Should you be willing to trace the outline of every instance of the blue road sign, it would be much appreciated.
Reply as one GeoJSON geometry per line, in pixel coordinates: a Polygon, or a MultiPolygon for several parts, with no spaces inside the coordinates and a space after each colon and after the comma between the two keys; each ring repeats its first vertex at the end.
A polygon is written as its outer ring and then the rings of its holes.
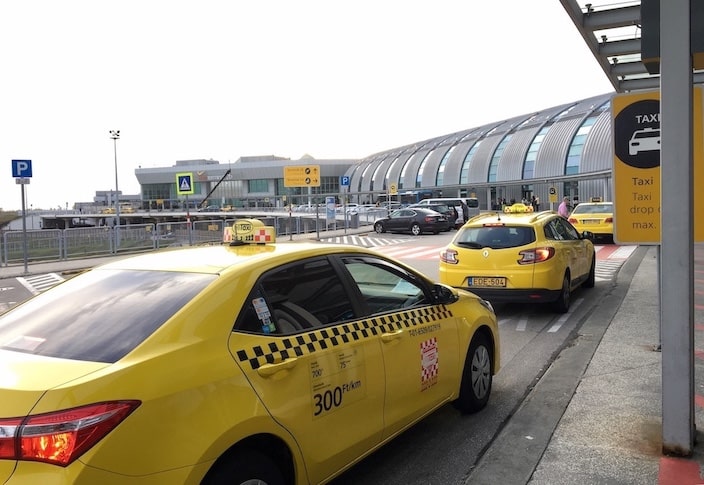
{"type": "Polygon", "coordinates": [[[32,160],[12,160],[12,176],[16,178],[32,178],[32,160]]]}
{"type": "Polygon", "coordinates": [[[350,184],[350,180],[349,176],[341,176],[340,183],[341,186],[349,186],[350,184]]]}
{"type": "Polygon", "coordinates": [[[177,193],[179,195],[190,195],[195,193],[193,181],[193,177],[192,173],[176,173],[177,193]]]}

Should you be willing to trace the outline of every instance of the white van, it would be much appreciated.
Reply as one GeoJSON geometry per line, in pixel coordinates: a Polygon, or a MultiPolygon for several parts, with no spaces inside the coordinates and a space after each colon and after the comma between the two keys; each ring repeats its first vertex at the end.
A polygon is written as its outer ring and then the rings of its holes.
{"type": "Polygon", "coordinates": [[[468,217],[471,218],[480,214],[479,203],[478,198],[468,197],[456,198],[437,198],[423,199],[414,205],[444,204],[450,206],[454,206],[458,214],[458,218],[456,222],[456,228],[467,222],[464,219],[461,202],[464,200],[469,209],[469,213],[468,217]]]}

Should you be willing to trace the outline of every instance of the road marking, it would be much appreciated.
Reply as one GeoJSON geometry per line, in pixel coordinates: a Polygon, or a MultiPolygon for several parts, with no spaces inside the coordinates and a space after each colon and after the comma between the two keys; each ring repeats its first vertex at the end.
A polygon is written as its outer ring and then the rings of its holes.
{"type": "Polygon", "coordinates": [[[557,321],[548,331],[548,333],[553,333],[558,331],[562,326],[571,316],[576,309],[580,306],[584,299],[580,298],[573,302],[573,303],[570,307],[569,311],[561,316],[557,321]]]}
{"type": "Polygon", "coordinates": [[[64,281],[66,279],[55,273],[47,273],[47,274],[25,277],[20,277],[15,279],[34,295],[46,290],[64,281]]]}

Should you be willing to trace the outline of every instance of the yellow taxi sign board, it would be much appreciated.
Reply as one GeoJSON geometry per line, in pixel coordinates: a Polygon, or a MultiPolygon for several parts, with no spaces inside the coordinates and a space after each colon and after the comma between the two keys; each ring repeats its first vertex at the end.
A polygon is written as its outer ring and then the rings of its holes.
{"type": "Polygon", "coordinates": [[[398,189],[397,184],[393,183],[389,185],[389,195],[398,195],[398,189]]]}
{"type": "Polygon", "coordinates": [[[535,211],[531,205],[527,205],[522,203],[516,203],[509,206],[505,206],[503,210],[505,214],[506,213],[511,213],[515,214],[520,213],[529,213],[535,211]]]}
{"type": "Polygon", "coordinates": [[[556,187],[552,186],[550,187],[549,188],[549,202],[552,203],[556,203],[558,200],[558,196],[556,187]]]}
{"type": "MultiPolygon", "coordinates": [[[[660,209],[661,205],[660,108],[660,90],[653,90],[634,94],[616,95],[612,100],[612,107],[614,150],[614,240],[619,243],[640,244],[659,244],[661,239],[660,209]]],[[[704,183],[704,152],[702,114],[702,89],[697,87],[693,92],[693,167],[695,187],[702,187],[704,183]]],[[[704,241],[704,222],[694,218],[694,241],[699,242],[704,241]]],[[[666,194],[665,197],[677,197],[677,194],[666,194]]]]}
{"type": "Polygon", "coordinates": [[[235,242],[251,244],[263,244],[276,242],[276,232],[274,227],[264,225],[262,221],[255,219],[239,219],[231,226],[224,227],[223,242],[227,243],[231,243],[235,242]]]}
{"type": "Polygon", "coordinates": [[[320,187],[320,165],[307,165],[305,166],[290,166],[284,167],[284,187],[306,187],[308,186],[315,187],[320,187]]]}

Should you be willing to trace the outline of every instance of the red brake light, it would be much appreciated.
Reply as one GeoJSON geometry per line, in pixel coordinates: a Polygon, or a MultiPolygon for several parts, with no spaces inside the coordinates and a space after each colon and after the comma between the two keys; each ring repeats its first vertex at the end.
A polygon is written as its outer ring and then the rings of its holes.
{"type": "Polygon", "coordinates": [[[613,223],[613,217],[607,217],[605,220],[606,223],[613,223]]]}
{"type": "Polygon", "coordinates": [[[440,252],[440,260],[445,263],[450,264],[458,264],[459,262],[457,258],[458,251],[450,249],[445,249],[440,252]]]}
{"type": "Polygon", "coordinates": [[[568,220],[571,224],[575,224],[579,221],[577,219],[573,217],[569,217],[568,220]]]}
{"type": "Polygon", "coordinates": [[[0,419],[0,459],[9,459],[33,461],[39,461],[62,466],[68,465],[93,446],[111,431],[140,405],[140,401],[117,401],[96,404],[23,418],[0,419]]]}
{"type": "Polygon", "coordinates": [[[551,247],[544,247],[528,250],[520,251],[521,259],[517,260],[518,264],[531,264],[543,262],[548,260],[555,255],[555,249],[551,247]]]}

